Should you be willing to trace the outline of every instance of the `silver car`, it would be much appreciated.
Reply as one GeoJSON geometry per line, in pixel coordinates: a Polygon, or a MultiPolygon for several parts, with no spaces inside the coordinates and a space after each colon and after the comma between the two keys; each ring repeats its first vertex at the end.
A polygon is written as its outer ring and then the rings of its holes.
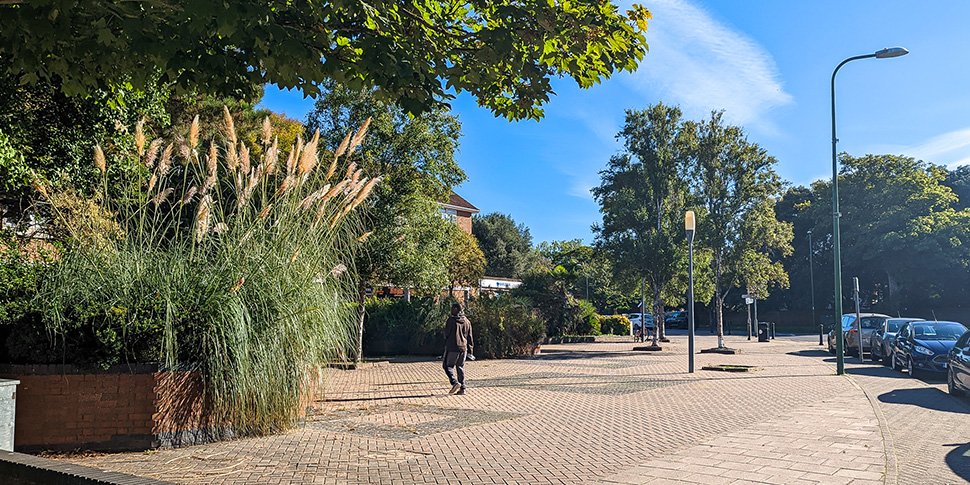
{"type": "Polygon", "coordinates": [[[874,332],[883,326],[890,316],[876,313],[862,313],[858,315],[861,322],[861,340],[859,335],[860,329],[856,322],[856,314],[852,314],[844,314],[842,317],[842,328],[845,340],[845,346],[844,348],[846,353],[855,353],[859,351],[860,339],[862,343],[862,352],[864,353],[870,350],[871,338],[874,332]]]}

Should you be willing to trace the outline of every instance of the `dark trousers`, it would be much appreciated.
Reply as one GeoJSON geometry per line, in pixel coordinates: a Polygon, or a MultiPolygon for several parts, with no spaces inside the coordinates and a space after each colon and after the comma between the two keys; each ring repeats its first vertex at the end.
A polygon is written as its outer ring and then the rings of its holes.
{"type": "Polygon", "coordinates": [[[460,384],[461,389],[465,389],[465,381],[464,364],[468,353],[464,351],[455,351],[445,350],[442,360],[443,364],[443,368],[448,378],[451,385],[460,384]]]}

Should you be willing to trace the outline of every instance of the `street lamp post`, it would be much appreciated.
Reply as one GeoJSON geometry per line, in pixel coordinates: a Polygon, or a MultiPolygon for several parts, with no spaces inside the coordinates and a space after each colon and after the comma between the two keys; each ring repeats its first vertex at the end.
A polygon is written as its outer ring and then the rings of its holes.
{"type": "MultiPolygon", "coordinates": [[[[807,231],[809,242],[810,270],[811,300],[812,317],[811,324],[814,327],[815,317],[815,297],[814,274],[813,255],[814,249],[812,243],[812,230],[807,231]]],[[[823,329],[820,322],[819,333],[819,345],[823,345],[823,329]]]]}
{"type": "MultiPolygon", "coordinates": [[[[833,193],[833,231],[834,265],[835,317],[838,322],[841,318],[842,310],[840,244],[838,182],[838,173],[835,98],[835,84],[836,74],[842,66],[851,61],[869,58],[890,58],[902,56],[908,54],[908,50],[900,47],[885,48],[871,54],[850,57],[839,63],[833,72],[831,80],[832,145],[833,193]]],[[[844,375],[843,338],[836,338],[837,370],[837,375],[844,375]]]]}
{"type": "Polygon", "coordinates": [[[687,211],[685,215],[685,228],[689,246],[689,277],[688,300],[688,328],[689,360],[689,373],[694,373],[694,302],[693,279],[693,265],[692,250],[695,231],[695,215],[693,211],[687,211]]]}

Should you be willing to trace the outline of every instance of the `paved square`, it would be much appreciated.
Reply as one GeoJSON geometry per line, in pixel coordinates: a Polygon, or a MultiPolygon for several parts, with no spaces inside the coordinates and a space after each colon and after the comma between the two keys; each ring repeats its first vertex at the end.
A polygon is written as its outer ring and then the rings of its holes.
{"type": "MultiPolygon", "coordinates": [[[[687,373],[686,336],[674,334],[661,352],[633,351],[634,343],[625,338],[608,338],[592,343],[543,346],[541,355],[528,359],[468,362],[468,395],[452,396],[439,362],[433,358],[398,358],[367,364],[357,370],[332,370],[305,427],[278,435],[151,452],[59,457],[79,464],[182,483],[461,483],[465,484],[524,483],[877,484],[966,483],[970,476],[970,403],[945,394],[945,383],[913,379],[883,366],[847,358],[848,376],[834,376],[834,358],[817,345],[818,337],[780,337],[765,344],[735,336],[726,337],[727,345],[744,351],[740,355],[696,354],[696,373],[687,373]],[[762,369],[744,373],[702,371],[702,365],[748,364],[762,369]]],[[[697,338],[697,350],[715,346],[716,338],[708,334],[697,338]]]]}

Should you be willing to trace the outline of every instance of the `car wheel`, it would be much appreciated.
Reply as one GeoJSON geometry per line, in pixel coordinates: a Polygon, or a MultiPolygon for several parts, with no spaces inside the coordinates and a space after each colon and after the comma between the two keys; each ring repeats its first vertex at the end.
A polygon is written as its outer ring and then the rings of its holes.
{"type": "Polygon", "coordinates": [[[895,352],[890,352],[889,358],[890,362],[890,365],[892,369],[897,371],[901,371],[900,366],[898,366],[897,361],[895,354],[895,352]]]}
{"type": "Polygon", "coordinates": [[[833,346],[832,341],[831,339],[828,339],[828,350],[830,354],[834,355],[836,354],[836,350],[833,346]]]}
{"type": "Polygon", "coordinates": [[[917,370],[914,366],[912,358],[911,357],[907,359],[907,371],[910,377],[917,377],[917,370]]]}
{"type": "Polygon", "coordinates": [[[966,392],[958,388],[954,380],[953,371],[951,367],[947,373],[947,385],[949,394],[955,396],[965,396],[966,392]]]}

